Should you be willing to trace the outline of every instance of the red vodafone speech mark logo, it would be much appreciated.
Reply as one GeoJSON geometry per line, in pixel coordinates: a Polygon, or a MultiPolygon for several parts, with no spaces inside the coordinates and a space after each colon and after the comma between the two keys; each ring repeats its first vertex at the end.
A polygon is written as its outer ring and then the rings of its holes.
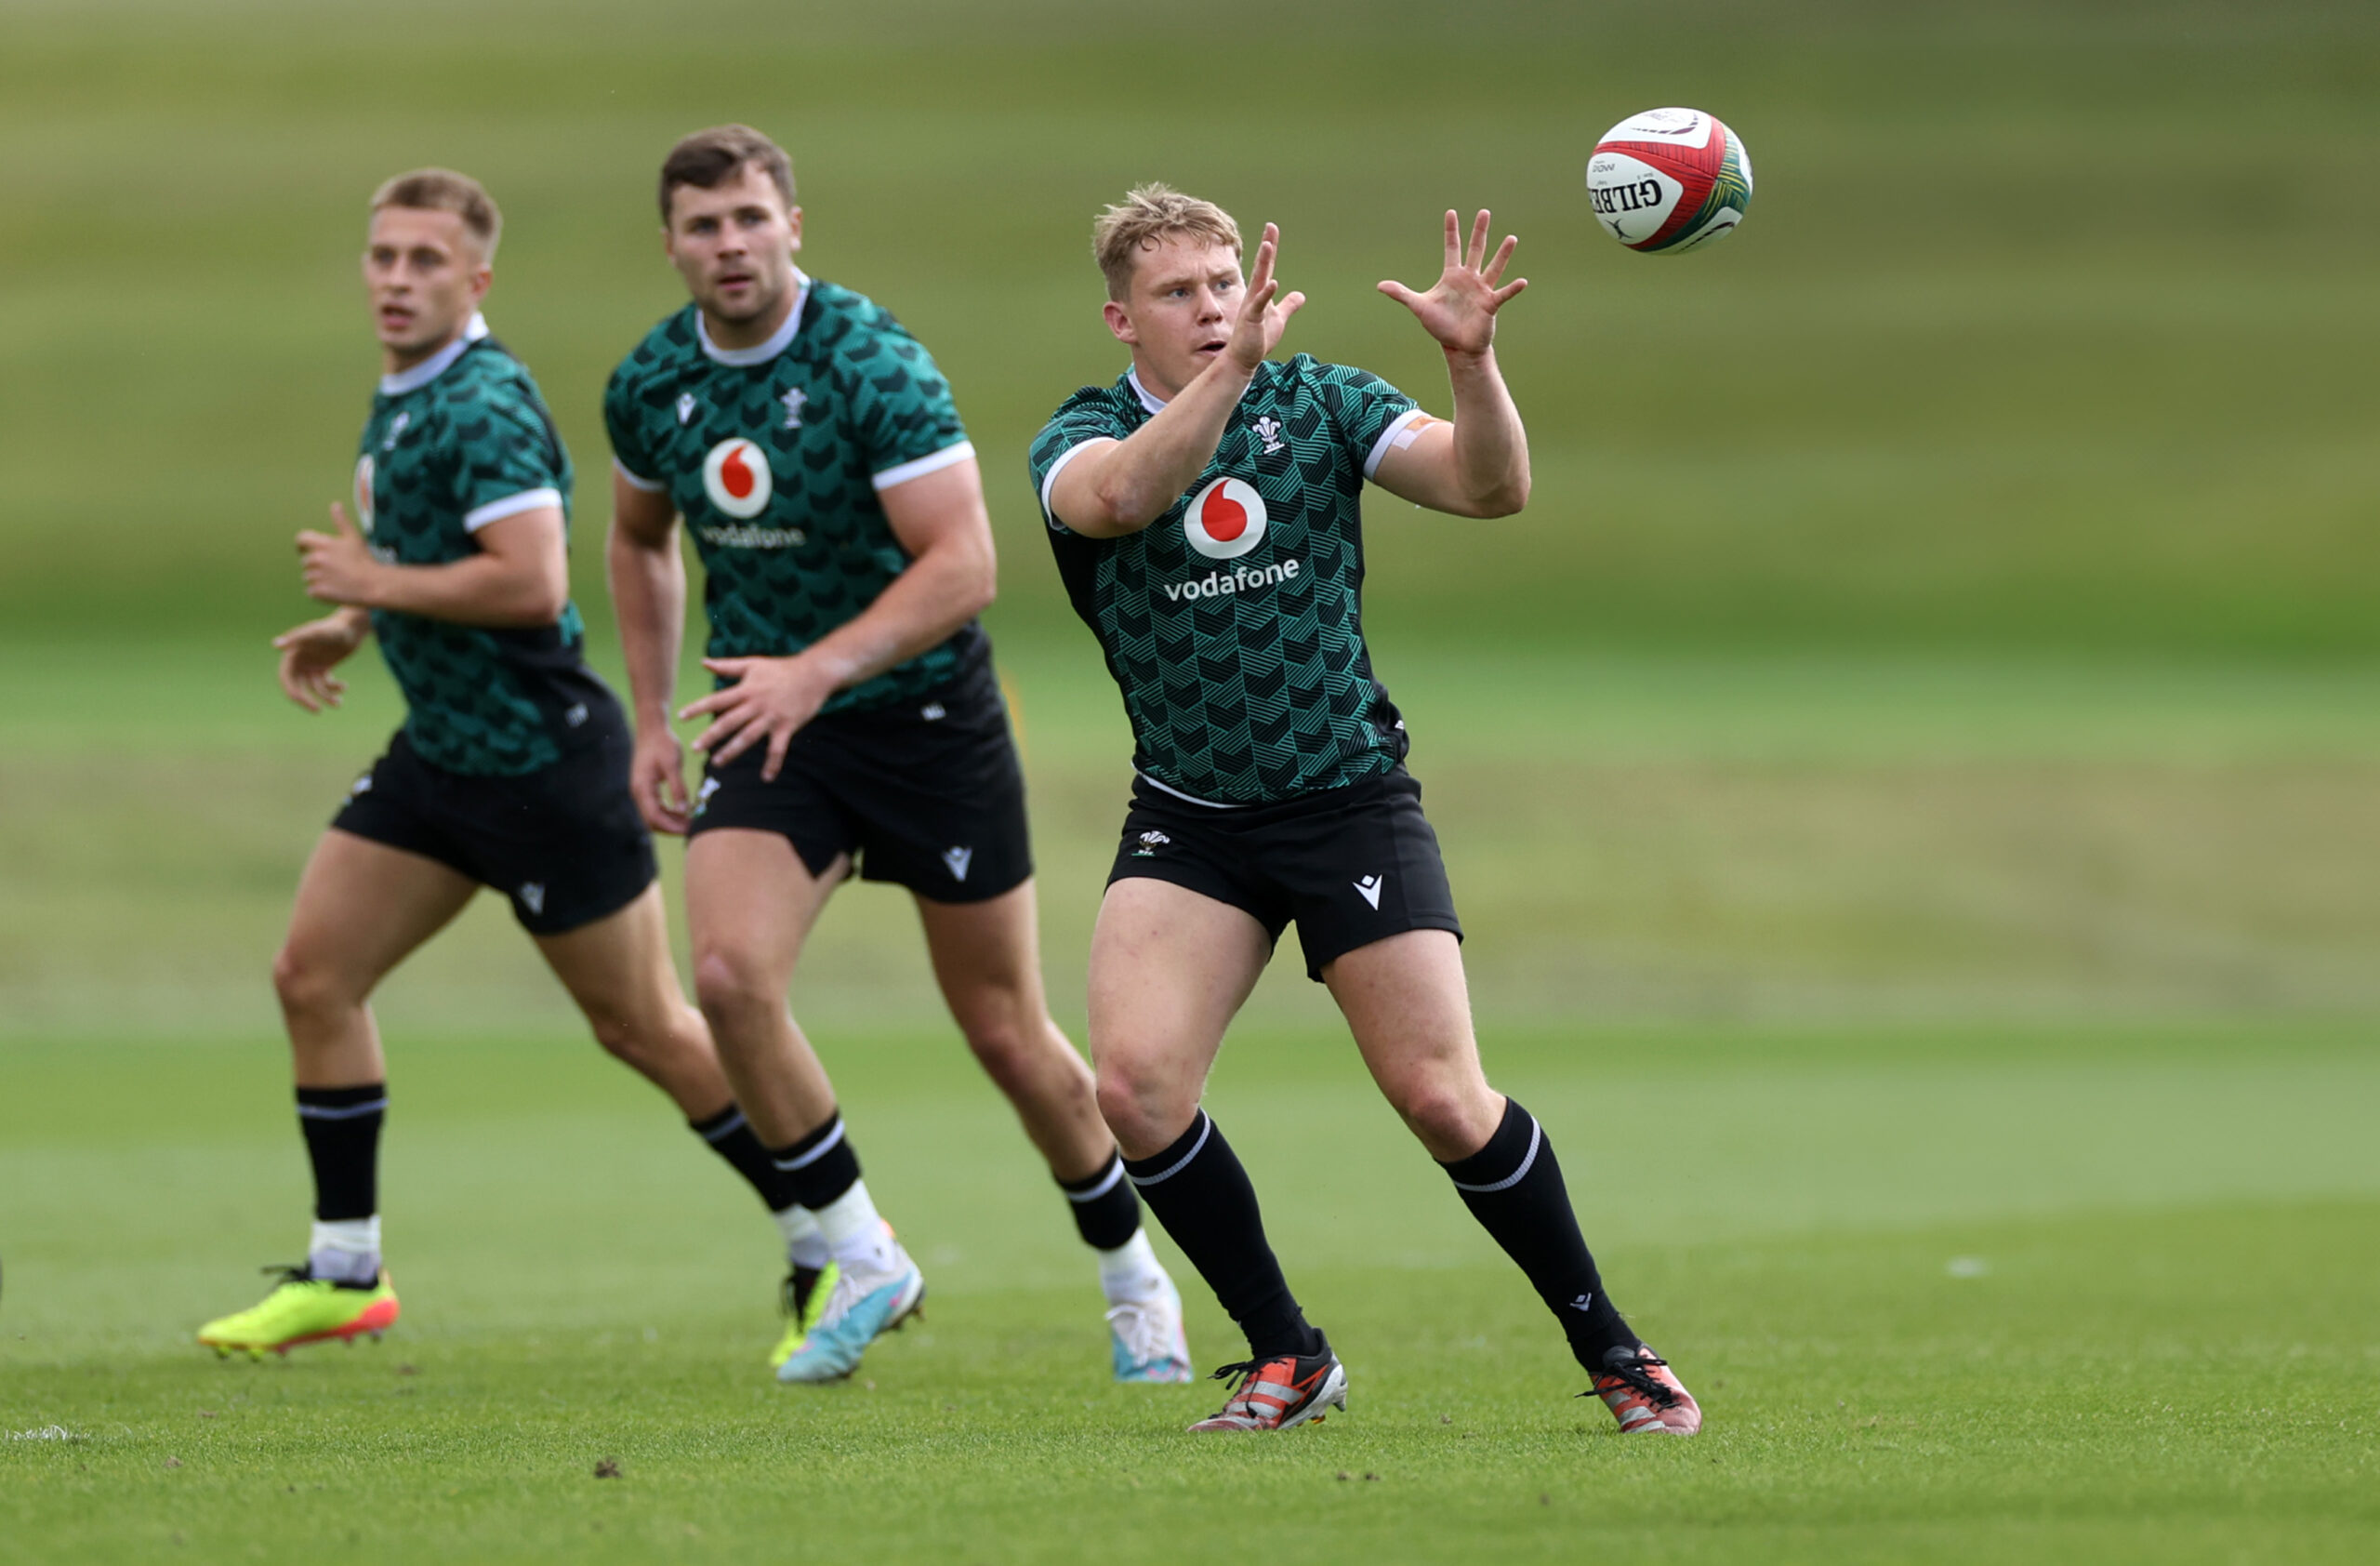
{"type": "Polygon", "coordinates": [[[733,497],[738,499],[747,499],[758,483],[743,451],[731,447],[721,464],[721,477],[723,485],[733,497]]]}
{"type": "Polygon", "coordinates": [[[774,495],[773,475],[764,452],[749,439],[735,437],[718,443],[705,457],[703,474],[706,493],[712,505],[722,513],[739,519],[752,519],[767,508],[774,495]]]}
{"type": "Polygon", "coordinates": [[[1210,559],[1231,559],[1250,552],[1263,540],[1267,528],[1267,513],[1262,498],[1250,484],[1235,477],[1218,478],[1198,494],[1185,509],[1183,525],[1186,540],[1195,551],[1210,559]]]}

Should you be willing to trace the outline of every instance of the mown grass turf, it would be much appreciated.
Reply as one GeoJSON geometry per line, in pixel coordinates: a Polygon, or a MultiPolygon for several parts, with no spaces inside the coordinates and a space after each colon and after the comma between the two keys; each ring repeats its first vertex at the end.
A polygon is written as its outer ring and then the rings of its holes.
{"type": "Polygon", "coordinates": [[[1505,315],[1497,349],[1532,432],[1536,498],[1516,520],[1433,526],[1371,557],[1376,600],[1474,634],[1565,644],[2037,645],[2372,654],[2373,455],[2363,375],[2380,328],[2364,260],[2380,218],[2345,194],[2370,185],[2380,26],[2355,0],[1916,7],[1869,0],[1651,7],[1611,0],[1484,0],[1457,18],[1416,0],[1220,1],[1189,28],[1166,12],[1079,0],[748,4],[424,0],[402,41],[377,7],[326,0],[83,0],[10,7],[0,60],[0,614],[49,628],[265,626],[303,611],[286,539],[346,491],[374,361],[354,273],[365,195],[390,172],[436,161],[479,173],[509,214],[489,319],[538,373],[582,472],[577,585],[600,622],[603,377],[682,292],[658,255],[651,179],[676,136],[732,117],[767,126],[793,148],[807,215],[805,265],[880,298],[938,354],[985,461],[992,517],[1010,563],[998,628],[1067,620],[1024,471],[1024,447],[1060,399],[1121,371],[1085,244],[1092,213],[1135,181],[1163,178],[1284,230],[1283,279],[1311,299],[1283,348],[1367,365],[1445,411],[1439,356],[1374,283],[1429,274],[1446,207],[1492,206],[1533,286],[1505,315]],[[1631,256],[1595,229],[1580,180],[1594,139],[1628,113],[1677,101],[1720,113],[1748,139],[1760,187],[1742,233],[1686,260],[1631,256]]]}
{"type": "MultiPolygon", "coordinates": [[[[1178,1432],[1215,1391],[1111,1387],[1089,1271],[1020,1138],[943,1040],[887,1035],[839,1061],[872,1180],[932,1280],[927,1320],[877,1348],[853,1384],[795,1392],[766,1380],[771,1231],[647,1092],[570,1040],[415,1042],[396,1052],[385,1208],[408,1315],[385,1345],[219,1363],[187,1341],[195,1321],[258,1290],[246,1264],[289,1254],[301,1236],[302,1173],[269,1048],[20,1047],[0,1061],[0,1226],[9,1263],[0,1365],[0,1516],[20,1559],[737,1559],[828,1541],[848,1559],[1171,1561],[1245,1547],[1251,1526],[1285,1554],[1317,1559],[1572,1559],[1606,1550],[1666,1559],[2354,1559],[2373,1525],[2380,1345],[2370,1316],[2380,1181],[2356,1140],[2380,1081],[2368,1029],[2217,1034],[1882,1035],[1664,1032],[1494,1040],[1500,1078],[1552,1125],[1617,1294],[1704,1397],[1712,1426],[1696,1442],[1622,1441],[1591,1403],[1538,1306],[1369,1093],[1344,1044],[1316,1032],[1250,1037],[1228,1050],[1212,1101],[1270,1196],[1274,1240],[1355,1375],[1350,1414],[1276,1440],[1196,1440],[1178,1432]]],[[[1231,1356],[1228,1326],[1194,1297],[1194,1347],[1208,1361],[1231,1356]]]]}

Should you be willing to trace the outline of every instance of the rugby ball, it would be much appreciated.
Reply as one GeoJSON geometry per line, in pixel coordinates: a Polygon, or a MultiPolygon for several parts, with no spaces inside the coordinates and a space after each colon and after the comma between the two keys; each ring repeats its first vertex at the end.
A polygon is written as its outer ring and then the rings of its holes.
{"type": "Polygon", "coordinates": [[[1752,169],[1741,139],[1714,116],[1690,108],[1663,108],[1634,114],[1616,126],[1600,139],[1587,166],[1586,182],[1596,220],[1619,242],[1639,252],[1678,254],[1702,246],[1732,232],[1742,220],[1752,194],[1752,169]]]}

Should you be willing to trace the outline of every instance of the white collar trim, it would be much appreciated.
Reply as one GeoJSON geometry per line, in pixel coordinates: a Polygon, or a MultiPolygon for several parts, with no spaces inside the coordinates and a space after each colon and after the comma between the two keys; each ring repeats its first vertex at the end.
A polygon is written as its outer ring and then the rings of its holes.
{"type": "Polygon", "coordinates": [[[793,271],[797,285],[792,307],[784,324],[764,342],[749,349],[727,349],[717,346],[710,338],[699,308],[696,316],[698,339],[702,352],[715,362],[732,366],[750,366],[765,364],[785,352],[798,335],[812,282],[797,266],[793,271]]]}
{"type": "Polygon", "coordinates": [[[459,336],[430,358],[403,371],[380,377],[378,385],[381,394],[391,396],[403,395],[428,384],[452,365],[471,343],[489,335],[489,328],[483,314],[475,312],[459,336]]]}
{"type": "Polygon", "coordinates": [[[1136,366],[1128,370],[1127,379],[1144,409],[1152,415],[1162,411],[1168,405],[1167,400],[1157,397],[1141,379],[1136,366]]]}

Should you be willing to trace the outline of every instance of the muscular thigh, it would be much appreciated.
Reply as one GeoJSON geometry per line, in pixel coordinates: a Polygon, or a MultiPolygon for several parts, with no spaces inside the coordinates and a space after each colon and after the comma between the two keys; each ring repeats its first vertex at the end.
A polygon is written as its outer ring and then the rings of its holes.
{"type": "Polygon", "coordinates": [[[1104,1071],[1112,1066],[1202,1083],[1230,1020],[1246,1000],[1271,956],[1272,939],[1266,927],[1244,909],[1167,881],[1137,876],[1113,882],[1104,900],[1093,936],[1090,973],[1090,1020],[1093,1056],[1104,1071]]]}
{"type": "Polygon", "coordinates": [[[284,950],[292,965],[315,974],[336,975],[359,999],[401,961],[455,917],[478,889],[475,882],[442,862],[333,828],[322,835],[301,878],[284,950]]]}
{"type": "Polygon", "coordinates": [[[724,961],[753,976],[784,987],[828,896],[848,871],[848,859],[839,857],[814,875],[788,838],[774,830],[720,827],[691,838],[687,850],[685,889],[690,934],[698,970],[707,962],[724,961]]]}

